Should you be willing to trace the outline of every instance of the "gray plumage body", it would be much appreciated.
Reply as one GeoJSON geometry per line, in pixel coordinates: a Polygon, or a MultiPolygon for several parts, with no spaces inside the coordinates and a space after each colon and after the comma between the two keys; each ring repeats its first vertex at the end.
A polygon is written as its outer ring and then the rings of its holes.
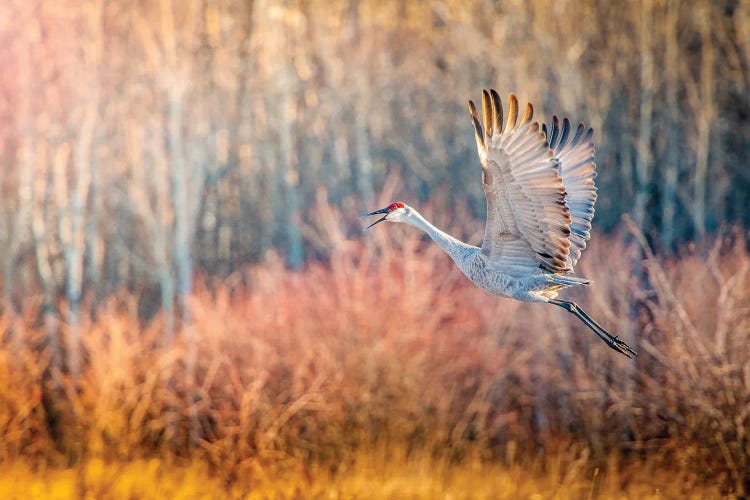
{"type": "Polygon", "coordinates": [[[449,255],[466,277],[476,285],[490,293],[519,300],[533,302],[546,302],[545,296],[553,294],[562,287],[588,283],[588,280],[546,272],[538,266],[536,274],[509,274],[491,262],[479,247],[468,244],[438,229],[417,212],[415,211],[414,217],[408,222],[426,233],[449,255]]]}
{"type": "Polygon", "coordinates": [[[369,227],[384,221],[407,223],[423,230],[446,252],[473,283],[492,294],[530,302],[545,302],[564,308],[579,319],[611,347],[629,357],[638,354],[619,338],[609,333],[575,303],[556,299],[559,291],[565,287],[590,284],[589,280],[573,275],[573,269],[589,239],[596,197],[593,131],[580,123],[573,137],[569,137],[571,129],[568,119],[553,118],[550,128],[532,121],[533,109],[529,103],[519,121],[518,102],[514,94],[510,94],[507,121],[503,126],[503,108],[498,94],[492,90],[483,92],[481,121],[473,102],[468,101],[482,170],[482,182],[487,203],[487,218],[484,239],[480,247],[465,243],[440,230],[430,223],[413,208],[401,202],[393,203],[387,207],[364,215],[386,214],[369,227]]]}

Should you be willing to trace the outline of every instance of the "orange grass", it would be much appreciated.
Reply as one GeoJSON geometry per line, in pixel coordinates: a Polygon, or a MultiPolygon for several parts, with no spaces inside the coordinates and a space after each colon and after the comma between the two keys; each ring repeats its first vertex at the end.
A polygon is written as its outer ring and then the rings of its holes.
{"type": "Polygon", "coordinates": [[[650,285],[640,285],[629,272],[638,247],[621,243],[622,238],[594,239],[578,272],[596,282],[587,291],[571,293],[592,315],[634,344],[641,354],[634,363],[610,350],[582,325],[557,308],[496,298],[472,286],[439,250],[406,228],[392,227],[363,239],[349,240],[335,230],[339,223],[334,211],[320,232],[321,246],[333,249],[328,257],[297,272],[287,270],[273,256],[210,287],[200,284],[190,300],[193,320],[171,345],[162,345],[160,318],[143,325],[137,318],[134,296],[121,296],[81,323],[86,364],[77,380],[64,375],[57,390],[45,374],[50,358],[33,298],[20,318],[0,317],[0,459],[8,473],[16,462],[36,464],[33,469],[91,463],[141,463],[145,460],[206,464],[206,473],[226,488],[259,477],[258,470],[316,470],[315,478],[345,476],[372,450],[401,454],[400,464],[415,456],[444,466],[532,468],[538,478],[558,467],[589,487],[598,467],[611,492],[647,483],[656,492],[659,478],[679,478],[682,493],[702,484],[739,495],[747,493],[750,447],[750,255],[741,243],[717,243],[705,259],[691,254],[664,262],[652,256],[644,263],[650,285]]]}

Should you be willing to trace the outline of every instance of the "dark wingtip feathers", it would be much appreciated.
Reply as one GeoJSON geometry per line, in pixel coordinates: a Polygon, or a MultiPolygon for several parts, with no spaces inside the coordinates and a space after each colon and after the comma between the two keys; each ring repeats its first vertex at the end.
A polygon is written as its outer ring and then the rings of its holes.
{"type": "Polygon", "coordinates": [[[483,147],[487,147],[484,141],[484,134],[477,110],[473,102],[474,101],[469,100],[468,104],[471,117],[475,132],[475,136],[477,143],[483,147]]]}
{"type": "Polygon", "coordinates": [[[491,114],[493,122],[492,126],[494,133],[498,134],[502,133],[503,129],[502,125],[503,115],[503,111],[502,102],[500,97],[498,93],[494,89],[490,89],[491,102],[492,106],[491,114]]]}
{"type": "Polygon", "coordinates": [[[550,149],[554,151],[558,152],[567,147],[573,147],[582,142],[592,142],[594,131],[592,127],[587,127],[582,121],[578,125],[574,136],[569,142],[569,137],[571,129],[571,121],[567,118],[560,119],[557,115],[553,115],[549,128],[546,124],[542,124],[542,129],[550,149]]]}
{"type": "Polygon", "coordinates": [[[582,122],[580,122],[577,127],[576,133],[574,137],[571,141],[572,145],[574,145],[578,144],[583,136],[585,129],[585,124],[582,122]]]}
{"type": "Polygon", "coordinates": [[[589,127],[589,128],[586,133],[583,140],[586,141],[591,141],[591,140],[593,136],[594,132],[593,128],[589,127]]]}
{"type": "Polygon", "coordinates": [[[547,137],[550,149],[555,149],[557,145],[557,142],[560,136],[559,119],[557,115],[553,115],[551,127],[549,134],[547,136],[546,129],[546,125],[544,126],[545,132],[545,136],[547,137]]]}
{"type": "Polygon", "coordinates": [[[570,121],[567,117],[563,119],[562,128],[560,132],[560,138],[558,142],[561,148],[566,144],[570,129],[571,123],[570,125],[570,121]]]}

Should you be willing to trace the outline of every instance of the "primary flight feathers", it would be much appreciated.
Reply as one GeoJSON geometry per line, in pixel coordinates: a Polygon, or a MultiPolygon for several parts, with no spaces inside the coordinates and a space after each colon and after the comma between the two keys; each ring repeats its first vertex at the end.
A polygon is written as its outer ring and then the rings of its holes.
{"type": "Polygon", "coordinates": [[[493,90],[482,92],[482,124],[473,101],[468,102],[483,172],[483,184],[487,202],[487,221],[482,250],[490,259],[506,266],[528,267],[532,258],[546,270],[557,273],[571,271],[588,241],[596,198],[594,152],[591,128],[587,132],[581,123],[574,138],[568,142],[570,123],[566,118],[561,128],[559,120],[554,116],[550,130],[533,121],[533,107],[528,103],[522,117],[518,121],[518,101],[515,95],[509,95],[507,120],[503,126],[503,109],[500,96],[493,90]]]}

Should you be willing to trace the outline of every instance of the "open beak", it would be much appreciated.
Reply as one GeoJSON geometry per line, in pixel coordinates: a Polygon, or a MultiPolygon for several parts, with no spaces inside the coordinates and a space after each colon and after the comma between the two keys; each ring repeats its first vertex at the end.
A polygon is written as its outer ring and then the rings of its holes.
{"type": "Polygon", "coordinates": [[[378,210],[368,213],[361,215],[360,218],[361,219],[369,216],[381,214],[385,214],[383,217],[377,220],[363,229],[363,231],[368,229],[381,222],[385,221],[389,212],[387,208],[382,209],[378,210]]]}

